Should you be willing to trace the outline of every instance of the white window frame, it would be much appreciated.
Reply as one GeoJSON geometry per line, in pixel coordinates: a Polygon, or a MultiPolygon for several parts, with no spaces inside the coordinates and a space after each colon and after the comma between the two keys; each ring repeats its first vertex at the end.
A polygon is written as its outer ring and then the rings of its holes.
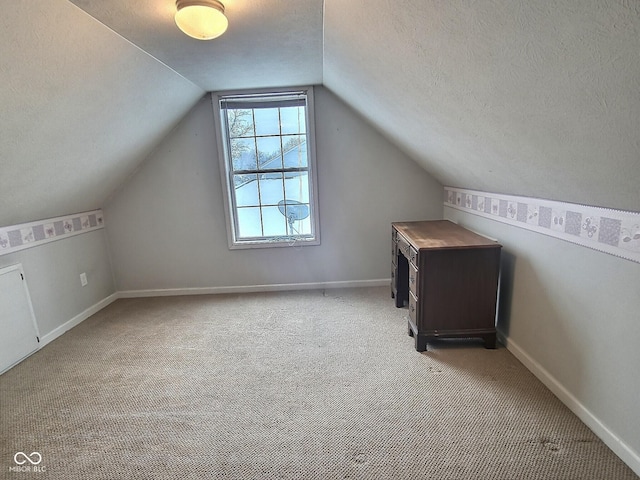
{"type": "Polygon", "coordinates": [[[212,93],[212,100],[220,169],[229,249],[235,249],[302,246],[320,245],[320,229],[318,201],[315,131],[314,98],[312,85],[303,87],[227,91],[212,93]],[[270,95],[295,94],[304,93],[306,97],[306,132],[309,185],[309,206],[311,210],[311,235],[298,236],[294,235],[286,236],[268,236],[249,239],[239,239],[237,233],[237,218],[233,186],[231,161],[229,140],[226,131],[226,122],[221,105],[221,101],[234,97],[256,97],[256,100],[270,95]]]}

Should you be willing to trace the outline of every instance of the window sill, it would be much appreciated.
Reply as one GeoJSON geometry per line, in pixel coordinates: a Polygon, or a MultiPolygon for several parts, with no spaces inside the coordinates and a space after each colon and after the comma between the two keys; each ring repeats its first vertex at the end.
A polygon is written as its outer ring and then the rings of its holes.
{"type": "Polygon", "coordinates": [[[277,238],[267,240],[245,241],[241,241],[231,242],[228,248],[232,250],[239,249],[271,248],[292,247],[316,246],[320,245],[320,238],[307,239],[301,238],[283,239],[283,237],[275,237],[277,238]]]}

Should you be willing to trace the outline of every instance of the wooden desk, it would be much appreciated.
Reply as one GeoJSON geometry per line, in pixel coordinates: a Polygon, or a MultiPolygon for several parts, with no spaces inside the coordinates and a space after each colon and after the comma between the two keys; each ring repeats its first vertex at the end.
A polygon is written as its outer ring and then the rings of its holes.
{"type": "Polygon", "coordinates": [[[496,342],[495,318],[501,245],[450,222],[444,221],[392,222],[392,278],[391,291],[397,307],[403,307],[406,301],[409,309],[408,334],[414,337],[416,351],[426,351],[428,340],[437,338],[478,337],[483,339],[487,348],[495,348],[496,342]]]}

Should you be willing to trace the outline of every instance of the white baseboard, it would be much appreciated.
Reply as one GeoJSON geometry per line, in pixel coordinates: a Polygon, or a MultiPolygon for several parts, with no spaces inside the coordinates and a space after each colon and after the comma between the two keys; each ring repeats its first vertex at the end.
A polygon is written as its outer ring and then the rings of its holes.
{"type": "Polygon", "coordinates": [[[640,455],[623,442],[619,437],[604,424],[590,411],[554,377],[515,342],[498,332],[499,339],[514,356],[528,369],[548,388],[619,457],[638,475],[640,475],[640,455]]]}
{"type": "Polygon", "coordinates": [[[47,334],[41,337],[39,348],[43,347],[54,340],[59,337],[91,316],[107,306],[119,298],[119,294],[116,292],[93,305],[71,319],[47,334]]]}
{"type": "Polygon", "coordinates": [[[311,283],[281,284],[215,287],[193,288],[158,289],[136,290],[128,290],[118,292],[119,298],[133,298],[167,296],[190,295],[213,294],[245,293],[279,291],[336,288],[377,287],[390,285],[391,279],[382,279],[347,281],[315,282],[311,283]]]}

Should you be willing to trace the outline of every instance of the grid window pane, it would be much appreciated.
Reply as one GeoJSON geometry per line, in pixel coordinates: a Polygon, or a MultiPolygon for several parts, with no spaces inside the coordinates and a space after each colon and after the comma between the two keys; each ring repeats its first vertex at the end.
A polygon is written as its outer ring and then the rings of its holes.
{"type": "Polygon", "coordinates": [[[257,175],[253,174],[246,174],[242,175],[234,175],[234,183],[236,203],[237,207],[254,206],[259,206],[260,202],[258,190],[258,186],[257,175]]]}
{"type": "Polygon", "coordinates": [[[283,174],[281,173],[260,174],[260,187],[261,205],[268,205],[277,206],[280,201],[284,199],[283,184],[283,174]]]}
{"type": "Polygon", "coordinates": [[[287,172],[285,178],[285,194],[287,200],[293,200],[302,203],[309,204],[309,177],[307,172],[287,172]]]}
{"type": "Polygon", "coordinates": [[[280,135],[279,108],[258,108],[254,110],[255,124],[255,132],[256,136],[269,135],[280,135]]]}
{"type": "Polygon", "coordinates": [[[281,137],[277,136],[271,137],[260,137],[256,139],[258,151],[259,165],[259,169],[267,169],[282,168],[282,160],[281,137]]]}
{"type": "Polygon", "coordinates": [[[229,131],[229,138],[248,137],[254,136],[255,132],[253,116],[253,111],[250,109],[229,109],[227,115],[227,120],[229,131]]]}
{"type": "MultiPolygon", "coordinates": [[[[308,215],[306,218],[298,220],[292,222],[287,224],[287,235],[309,235],[312,233],[311,228],[311,219],[308,215]]],[[[304,205],[308,208],[309,208],[309,205],[304,205]]]]}
{"type": "Polygon", "coordinates": [[[281,123],[281,128],[282,134],[302,134],[306,133],[306,126],[305,111],[304,107],[286,107],[280,109],[281,123]]]}
{"type": "Polygon", "coordinates": [[[298,235],[311,233],[310,222],[310,214],[311,212],[309,204],[305,204],[291,200],[281,201],[278,207],[280,211],[287,221],[287,230],[289,235],[298,235]]]}
{"type": "Polygon", "coordinates": [[[264,233],[265,236],[283,236],[287,235],[287,223],[285,217],[282,215],[277,206],[265,206],[262,210],[263,217],[264,233]]]}
{"type": "Polygon", "coordinates": [[[305,136],[299,135],[282,137],[283,149],[283,160],[285,168],[290,167],[294,168],[301,167],[308,167],[307,158],[307,148],[305,136]]]}
{"type": "Polygon", "coordinates": [[[262,227],[261,216],[259,207],[241,207],[237,209],[237,219],[238,237],[243,238],[262,237],[262,227]]]}
{"type": "Polygon", "coordinates": [[[234,171],[241,170],[249,170],[256,169],[257,164],[256,159],[255,143],[254,138],[243,139],[242,137],[238,139],[231,139],[230,144],[232,163],[234,171]]]}

